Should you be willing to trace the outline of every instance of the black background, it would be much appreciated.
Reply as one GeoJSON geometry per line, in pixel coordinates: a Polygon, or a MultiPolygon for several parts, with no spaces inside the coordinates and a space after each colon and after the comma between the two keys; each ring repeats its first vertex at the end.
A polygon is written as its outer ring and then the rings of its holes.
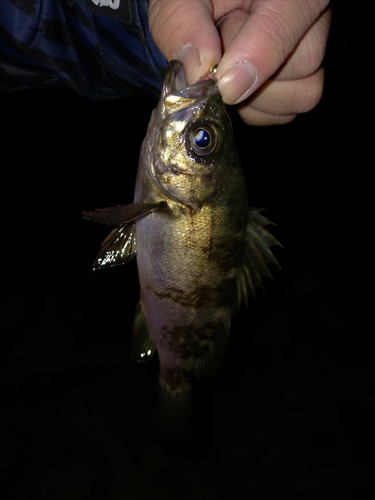
{"type": "Polygon", "coordinates": [[[1,306],[0,429],[2,441],[0,483],[8,499],[206,499],[246,498],[299,499],[366,498],[372,469],[368,454],[372,438],[372,410],[374,274],[373,139],[372,61],[369,56],[370,30],[367,14],[348,2],[336,3],[326,58],[326,87],[319,107],[283,127],[259,128],[244,126],[230,109],[248,189],[250,205],[267,207],[269,217],[278,224],[274,232],[286,249],[275,251],[283,270],[274,269],[274,282],[266,281],[266,289],[234,318],[228,351],[222,368],[214,379],[197,383],[197,435],[192,449],[181,454],[152,445],[145,431],[157,374],[157,363],[128,367],[133,315],[139,292],[135,262],[114,270],[91,274],[91,264],[107,229],[81,220],[81,210],[132,202],[139,150],[154,102],[139,99],[96,103],[64,91],[27,92],[1,96],[2,122],[1,153],[1,306]]]}

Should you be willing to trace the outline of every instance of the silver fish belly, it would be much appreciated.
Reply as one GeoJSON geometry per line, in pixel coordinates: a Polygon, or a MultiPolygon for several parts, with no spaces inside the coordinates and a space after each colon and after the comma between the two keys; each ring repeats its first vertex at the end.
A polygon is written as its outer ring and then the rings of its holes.
{"type": "Polygon", "coordinates": [[[178,61],[172,61],[167,70],[160,100],[152,114],[147,133],[142,145],[133,204],[120,206],[84,213],[85,219],[116,226],[104,242],[94,264],[94,269],[116,266],[125,263],[136,255],[140,287],[140,298],[135,317],[133,333],[133,358],[139,361],[148,361],[157,350],[160,364],[159,391],[164,402],[160,404],[162,421],[182,419],[190,404],[192,375],[199,378],[216,373],[225,352],[232,315],[262,283],[262,276],[270,276],[268,263],[278,264],[268,247],[281,244],[263,227],[271,222],[262,215],[260,209],[249,209],[245,183],[236,150],[231,123],[212,74],[189,87],[182,66],[178,61]]]}

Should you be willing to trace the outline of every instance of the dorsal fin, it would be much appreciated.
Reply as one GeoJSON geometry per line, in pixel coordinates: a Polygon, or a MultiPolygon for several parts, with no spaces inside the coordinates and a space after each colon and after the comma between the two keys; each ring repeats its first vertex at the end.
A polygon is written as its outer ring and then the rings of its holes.
{"type": "Polygon", "coordinates": [[[255,296],[255,287],[263,288],[262,278],[266,276],[273,278],[267,265],[271,263],[275,264],[280,268],[279,264],[269,247],[276,245],[283,247],[275,237],[263,227],[273,223],[261,214],[264,209],[258,208],[250,208],[248,214],[248,218],[245,241],[241,266],[237,270],[237,308],[244,302],[247,304],[247,299],[248,295],[255,296]]]}

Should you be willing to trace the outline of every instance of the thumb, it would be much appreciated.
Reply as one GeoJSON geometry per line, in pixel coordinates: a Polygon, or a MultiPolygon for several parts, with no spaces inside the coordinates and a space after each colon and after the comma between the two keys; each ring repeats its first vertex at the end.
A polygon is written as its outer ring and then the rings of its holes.
{"type": "Polygon", "coordinates": [[[149,7],[149,23],[151,34],[157,46],[167,60],[178,59],[182,62],[188,82],[193,84],[210,69],[214,64],[218,64],[221,56],[221,41],[212,16],[212,4],[210,0],[150,0],[149,7]]]}
{"type": "Polygon", "coordinates": [[[243,101],[256,90],[278,70],[294,50],[303,36],[321,14],[329,2],[328,0],[253,0],[250,12],[237,9],[230,12],[221,20],[218,27],[223,41],[224,54],[218,66],[216,75],[223,99],[228,104],[236,104],[243,101]]]}

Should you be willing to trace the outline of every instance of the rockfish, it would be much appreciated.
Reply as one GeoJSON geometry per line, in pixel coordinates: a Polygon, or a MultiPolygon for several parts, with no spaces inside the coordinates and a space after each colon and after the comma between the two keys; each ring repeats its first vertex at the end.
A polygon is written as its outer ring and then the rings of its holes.
{"type": "Polygon", "coordinates": [[[189,87],[181,63],[175,60],[168,67],[159,103],[152,113],[146,136],[142,143],[135,190],[134,203],[83,213],[85,219],[116,226],[104,241],[94,264],[94,270],[123,264],[136,256],[140,287],[140,297],[134,320],[132,357],[141,362],[148,361],[157,350],[160,364],[158,410],[161,422],[168,428],[176,428],[176,423],[191,418],[192,378],[210,376],[216,372],[223,358],[230,329],[232,315],[254,290],[256,286],[262,287],[261,277],[270,275],[268,263],[279,264],[268,247],[281,244],[263,227],[271,222],[261,214],[261,209],[248,208],[246,186],[235,145],[231,123],[213,74],[209,74],[189,87]]]}

